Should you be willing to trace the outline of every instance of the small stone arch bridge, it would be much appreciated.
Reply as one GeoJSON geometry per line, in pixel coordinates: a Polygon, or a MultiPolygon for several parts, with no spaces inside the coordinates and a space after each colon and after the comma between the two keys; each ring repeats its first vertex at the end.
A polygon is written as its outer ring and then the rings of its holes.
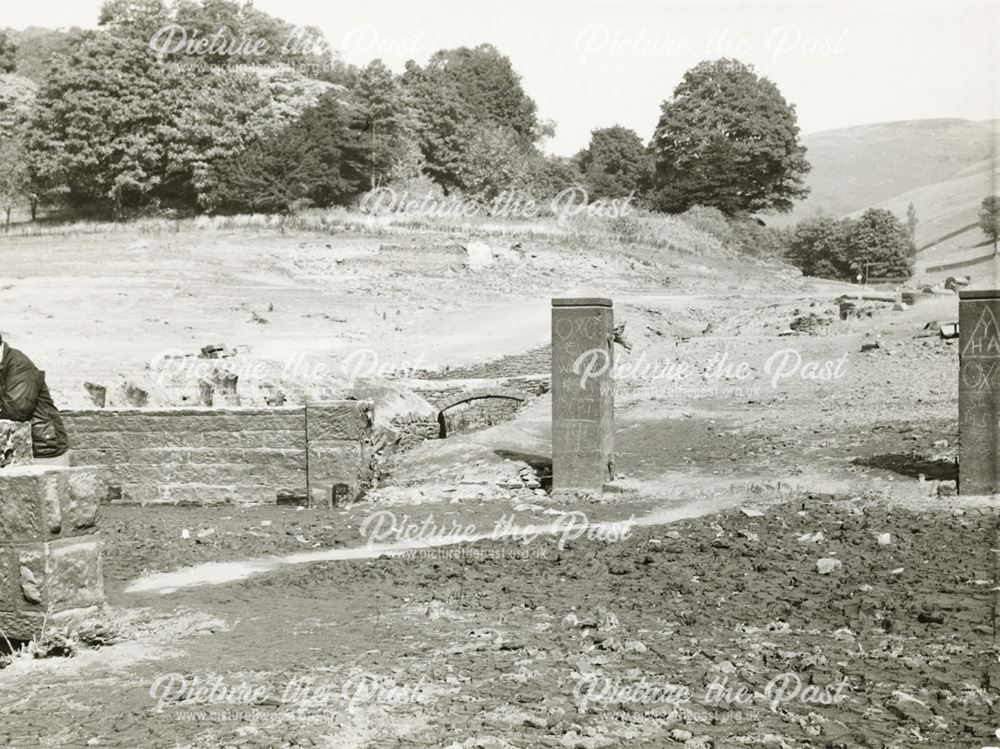
{"type": "Polygon", "coordinates": [[[439,401],[433,405],[438,412],[438,421],[440,428],[440,437],[444,438],[448,435],[444,415],[446,411],[456,406],[470,401],[488,398],[498,398],[518,401],[524,403],[531,395],[527,393],[509,388],[484,388],[457,393],[439,401]]]}

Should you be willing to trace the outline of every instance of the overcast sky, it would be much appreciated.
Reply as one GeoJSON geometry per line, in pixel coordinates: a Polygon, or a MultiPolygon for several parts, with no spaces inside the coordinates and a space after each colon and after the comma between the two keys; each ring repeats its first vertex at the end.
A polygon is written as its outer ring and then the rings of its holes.
{"type": "MultiPolygon", "coordinates": [[[[407,58],[423,62],[436,49],[490,42],[511,58],[542,117],[556,121],[556,136],[545,145],[550,152],[569,155],[587,144],[592,128],[620,124],[633,128],[646,140],[652,134],[662,100],[669,96],[685,70],[701,60],[731,55],[751,64],[774,81],[797,110],[802,131],[810,132],[882,121],[925,118],[989,119],[998,116],[1000,52],[1000,2],[993,0],[846,0],[779,2],[720,0],[461,0],[381,0],[369,3],[304,0],[255,0],[256,7],[291,22],[318,26],[349,61],[362,64],[379,56],[398,71],[407,58]]],[[[95,27],[101,0],[34,0],[25,4],[3,0],[0,26],[95,27]]]]}

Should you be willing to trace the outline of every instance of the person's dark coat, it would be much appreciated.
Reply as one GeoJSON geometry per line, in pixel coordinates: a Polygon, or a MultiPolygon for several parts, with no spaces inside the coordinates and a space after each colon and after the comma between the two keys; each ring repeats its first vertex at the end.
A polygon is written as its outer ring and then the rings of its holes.
{"type": "Polygon", "coordinates": [[[21,352],[3,344],[3,355],[0,359],[0,419],[31,422],[34,458],[52,458],[65,454],[68,449],[67,434],[60,414],[53,402],[45,382],[44,374],[21,352]]]}

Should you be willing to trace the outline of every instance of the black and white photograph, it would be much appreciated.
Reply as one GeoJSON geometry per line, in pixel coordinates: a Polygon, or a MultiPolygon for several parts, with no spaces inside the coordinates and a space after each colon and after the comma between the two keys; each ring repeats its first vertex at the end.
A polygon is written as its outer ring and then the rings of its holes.
{"type": "Polygon", "coordinates": [[[280,0],[0,0],[0,746],[18,749],[825,749],[1000,748],[1000,1],[964,0],[386,0],[377,4],[280,0]]]}

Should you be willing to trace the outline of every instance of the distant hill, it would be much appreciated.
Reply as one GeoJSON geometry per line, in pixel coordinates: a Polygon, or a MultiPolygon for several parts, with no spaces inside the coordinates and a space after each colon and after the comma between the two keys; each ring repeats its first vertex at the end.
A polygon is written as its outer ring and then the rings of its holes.
{"type": "Polygon", "coordinates": [[[952,119],[939,119],[883,123],[823,132],[803,137],[813,169],[807,179],[812,191],[809,198],[796,206],[792,213],[765,219],[774,226],[786,225],[819,213],[839,217],[856,215],[869,207],[886,208],[905,221],[908,206],[913,203],[918,221],[915,239],[919,250],[916,267],[917,280],[934,282],[952,275],[970,275],[975,280],[986,273],[993,274],[992,245],[977,225],[979,206],[984,197],[1000,191],[1000,121],[975,121],[952,119]]]}
{"type": "Polygon", "coordinates": [[[875,205],[903,217],[910,202],[914,205],[918,219],[916,240],[919,251],[917,266],[918,276],[928,271],[933,280],[951,275],[977,275],[977,270],[989,267],[985,260],[993,251],[992,243],[978,226],[978,210],[983,198],[999,189],[1000,182],[1000,161],[985,159],[967,168],[950,178],[906,192],[875,205]]]}
{"type": "MultiPolygon", "coordinates": [[[[1000,122],[953,119],[934,119],[882,123],[814,133],[802,137],[812,169],[806,180],[812,191],[809,197],[797,205],[791,213],[767,218],[772,225],[786,225],[815,214],[843,216],[892,200],[901,195],[925,186],[947,181],[968,170],[980,168],[992,158],[992,149],[1000,131],[1000,122]]],[[[903,203],[899,216],[905,216],[907,203],[903,203]]],[[[919,219],[921,213],[920,205],[916,205],[919,219]]]]}

